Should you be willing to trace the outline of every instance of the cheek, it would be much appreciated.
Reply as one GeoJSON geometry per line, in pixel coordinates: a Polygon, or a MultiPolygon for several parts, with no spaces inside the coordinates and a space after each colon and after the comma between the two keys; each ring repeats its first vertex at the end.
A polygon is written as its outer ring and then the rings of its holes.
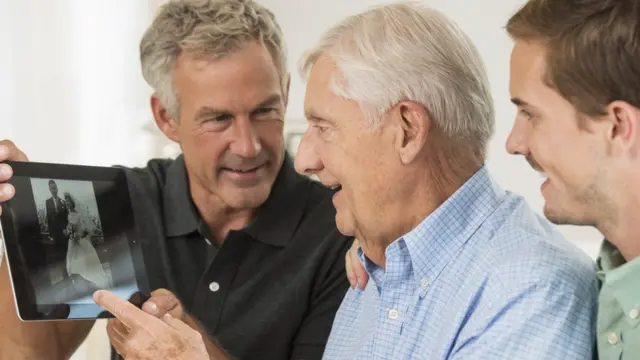
{"type": "Polygon", "coordinates": [[[570,189],[580,187],[580,184],[587,182],[592,175],[590,171],[593,167],[593,159],[587,150],[581,144],[567,140],[571,137],[550,137],[548,142],[543,146],[536,147],[532,152],[534,158],[544,169],[550,177],[553,182],[562,187],[566,187],[570,189]]]}
{"type": "Polygon", "coordinates": [[[281,122],[266,122],[259,124],[257,124],[255,130],[260,140],[261,145],[271,152],[275,152],[280,150],[283,146],[284,140],[283,126],[281,122]]]}
{"type": "Polygon", "coordinates": [[[205,169],[216,169],[218,163],[228,146],[228,141],[219,133],[209,132],[211,133],[204,133],[193,136],[186,142],[182,144],[185,156],[193,159],[197,159],[205,169]]]}

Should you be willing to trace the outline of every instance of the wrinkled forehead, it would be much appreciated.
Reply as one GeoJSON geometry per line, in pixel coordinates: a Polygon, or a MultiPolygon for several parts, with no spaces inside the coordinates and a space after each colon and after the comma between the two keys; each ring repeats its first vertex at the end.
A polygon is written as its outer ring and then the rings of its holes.
{"type": "Polygon", "coordinates": [[[320,56],[311,69],[309,77],[307,81],[304,104],[305,113],[324,118],[331,118],[337,109],[346,100],[334,94],[332,90],[332,82],[334,77],[339,77],[338,69],[334,62],[329,57],[320,56]]]}
{"type": "Polygon", "coordinates": [[[209,106],[234,111],[245,111],[264,101],[268,96],[279,95],[283,98],[281,77],[270,55],[260,47],[252,47],[222,58],[198,58],[186,56],[180,58],[174,72],[174,83],[181,105],[190,107],[209,106]]]}

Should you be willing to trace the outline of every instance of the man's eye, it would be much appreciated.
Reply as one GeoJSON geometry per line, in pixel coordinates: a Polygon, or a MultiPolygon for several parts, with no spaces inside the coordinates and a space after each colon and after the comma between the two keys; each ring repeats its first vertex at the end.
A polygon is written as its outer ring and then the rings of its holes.
{"type": "Polygon", "coordinates": [[[221,115],[217,116],[212,119],[213,121],[220,122],[227,121],[231,119],[231,116],[226,114],[225,115],[221,115]]]}
{"type": "Polygon", "coordinates": [[[522,109],[519,112],[527,119],[531,119],[533,117],[531,113],[526,110],[522,109]]]}
{"type": "Polygon", "coordinates": [[[269,113],[275,111],[275,109],[271,108],[261,108],[256,111],[257,114],[264,114],[269,113]]]}

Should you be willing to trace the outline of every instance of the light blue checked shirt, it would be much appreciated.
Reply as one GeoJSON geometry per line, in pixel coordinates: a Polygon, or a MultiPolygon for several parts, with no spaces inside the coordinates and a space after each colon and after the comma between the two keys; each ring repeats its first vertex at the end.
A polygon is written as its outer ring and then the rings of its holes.
{"type": "Polygon", "coordinates": [[[427,360],[450,359],[584,360],[593,358],[598,290],[594,262],[580,250],[567,242],[548,221],[534,213],[521,197],[499,188],[484,166],[450,198],[417,227],[391,244],[386,250],[386,269],[376,266],[359,251],[359,256],[371,278],[364,291],[349,289],[337,314],[324,355],[324,359],[423,359],[427,360]]]}

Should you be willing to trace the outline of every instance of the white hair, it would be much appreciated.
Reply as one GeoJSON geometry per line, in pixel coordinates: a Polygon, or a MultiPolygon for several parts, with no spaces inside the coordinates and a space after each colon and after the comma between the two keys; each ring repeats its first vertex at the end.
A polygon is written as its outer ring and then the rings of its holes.
{"type": "Polygon", "coordinates": [[[332,91],[338,96],[358,102],[371,126],[379,124],[385,112],[401,101],[407,100],[422,104],[427,110],[431,119],[447,139],[470,149],[484,160],[487,145],[494,131],[494,110],[488,81],[484,65],[476,48],[459,27],[440,12],[412,2],[391,4],[375,7],[365,12],[349,17],[326,32],[317,46],[302,58],[300,70],[303,78],[307,78],[315,62],[322,56],[327,56],[335,62],[338,70],[331,79],[332,91]]]}
{"type": "Polygon", "coordinates": [[[269,51],[280,74],[283,90],[286,86],[287,78],[287,63],[286,50],[281,29],[278,24],[273,13],[253,0],[172,0],[161,6],[153,22],[144,34],[140,44],[140,53],[143,77],[156,92],[160,100],[174,119],[178,120],[179,108],[179,99],[173,87],[173,70],[177,57],[183,52],[200,57],[222,58],[238,50],[248,41],[261,41],[269,51]]]}

